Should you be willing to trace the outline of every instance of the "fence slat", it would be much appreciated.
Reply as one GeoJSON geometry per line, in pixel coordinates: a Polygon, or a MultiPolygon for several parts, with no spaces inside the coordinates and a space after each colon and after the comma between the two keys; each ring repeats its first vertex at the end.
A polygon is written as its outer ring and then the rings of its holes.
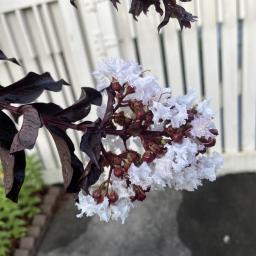
{"type": "MultiPolygon", "coordinates": [[[[197,25],[198,24],[194,23],[191,29],[184,30],[182,33],[183,42],[184,60],[184,64],[187,88],[191,88],[195,89],[199,97],[198,96],[199,100],[202,97],[201,82],[200,66],[199,59],[199,40],[197,30],[197,25]]],[[[195,14],[195,10],[194,3],[192,2],[190,3],[185,3],[183,4],[186,9],[191,13],[195,14]]]]}
{"type": "Polygon", "coordinates": [[[131,14],[128,14],[128,10],[127,5],[124,3],[118,7],[118,11],[115,11],[114,14],[115,22],[118,34],[120,51],[122,58],[129,60],[132,60],[137,61],[136,51],[134,43],[135,38],[134,29],[134,25],[131,14]]]}
{"type": "Polygon", "coordinates": [[[157,24],[158,26],[156,15],[152,8],[147,15],[148,16],[143,15],[138,18],[138,22],[136,22],[136,28],[138,43],[139,52],[140,56],[141,63],[146,70],[150,70],[152,74],[158,77],[159,84],[162,86],[166,86],[165,84],[163,66],[162,61],[162,57],[160,45],[159,35],[157,31],[157,24]]]}
{"type": "Polygon", "coordinates": [[[255,140],[256,134],[255,130],[256,120],[255,100],[256,100],[255,94],[256,94],[255,78],[256,52],[256,40],[255,27],[256,17],[255,12],[256,8],[256,4],[255,0],[245,0],[245,15],[244,22],[243,45],[243,74],[242,97],[242,148],[245,150],[255,150],[255,140]]]}
{"type": "Polygon", "coordinates": [[[236,2],[232,2],[228,0],[222,0],[223,8],[223,15],[222,38],[222,57],[223,79],[223,97],[224,119],[224,130],[225,152],[237,152],[238,150],[238,87],[238,46],[237,23],[237,7],[236,2]]]}
{"type": "Polygon", "coordinates": [[[75,8],[70,8],[70,3],[67,1],[59,0],[57,4],[51,5],[54,20],[59,39],[65,58],[66,64],[69,69],[75,95],[78,98],[80,95],[80,87],[87,85],[88,86],[93,86],[93,83],[89,61],[88,53],[86,53],[83,42],[80,27],[78,23],[77,16],[75,8]]]}
{"type": "MultiPolygon", "coordinates": [[[[211,99],[211,104],[216,114],[216,120],[215,120],[217,128],[219,129],[221,128],[220,117],[220,95],[219,72],[218,45],[217,44],[217,28],[216,5],[216,1],[208,0],[201,0],[200,2],[203,28],[202,32],[203,54],[204,79],[205,90],[205,94],[206,98],[211,99]]],[[[219,139],[215,148],[221,151],[221,144],[219,139]]]]}
{"type": "Polygon", "coordinates": [[[181,53],[180,52],[180,44],[178,36],[178,32],[177,25],[174,21],[171,21],[169,25],[163,28],[164,45],[165,49],[166,56],[167,74],[168,72],[169,85],[172,89],[174,95],[182,95],[184,92],[182,73],[181,53]]]}

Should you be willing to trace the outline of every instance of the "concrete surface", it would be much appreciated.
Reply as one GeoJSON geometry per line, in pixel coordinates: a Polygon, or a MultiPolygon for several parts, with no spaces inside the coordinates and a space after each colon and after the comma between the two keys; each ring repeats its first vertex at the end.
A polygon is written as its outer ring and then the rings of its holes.
{"type": "Polygon", "coordinates": [[[240,175],[230,175],[219,179],[214,183],[208,183],[195,192],[176,192],[172,191],[160,192],[152,192],[146,201],[134,209],[124,225],[117,223],[100,223],[97,217],[79,219],[75,219],[76,210],[72,198],[65,197],[58,210],[46,235],[39,252],[38,256],[112,256],[150,256],[256,256],[256,174],[242,174],[240,175]]]}

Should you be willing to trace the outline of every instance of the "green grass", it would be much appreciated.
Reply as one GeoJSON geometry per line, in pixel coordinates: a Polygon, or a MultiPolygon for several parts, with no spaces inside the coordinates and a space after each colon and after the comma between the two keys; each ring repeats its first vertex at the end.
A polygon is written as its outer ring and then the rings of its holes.
{"type": "Polygon", "coordinates": [[[10,254],[10,251],[13,244],[13,241],[20,238],[26,234],[27,228],[27,221],[28,221],[39,212],[38,206],[41,200],[37,193],[42,190],[43,183],[41,175],[41,167],[39,162],[35,156],[29,156],[27,159],[26,178],[23,186],[21,190],[18,205],[5,198],[4,188],[0,178],[0,256],[6,256],[10,254]]]}

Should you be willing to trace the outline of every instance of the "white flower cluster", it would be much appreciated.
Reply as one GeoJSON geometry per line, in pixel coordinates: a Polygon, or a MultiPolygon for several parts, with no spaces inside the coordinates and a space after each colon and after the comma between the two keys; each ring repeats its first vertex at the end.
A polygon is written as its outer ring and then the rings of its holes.
{"type": "Polygon", "coordinates": [[[214,141],[217,134],[213,120],[214,116],[212,111],[209,107],[209,102],[205,100],[195,106],[196,95],[194,91],[190,91],[185,96],[173,97],[169,88],[163,88],[158,85],[155,77],[151,76],[142,77],[142,69],[138,64],[117,59],[103,60],[94,74],[98,85],[98,90],[102,90],[110,86],[112,79],[115,78],[121,85],[128,84],[135,88],[135,93],[128,95],[126,100],[134,100],[143,102],[153,114],[153,125],[150,126],[151,131],[163,131],[167,120],[171,125],[172,129],[178,129],[183,126],[188,122],[190,110],[194,113],[190,121],[190,125],[180,142],[173,142],[165,145],[165,152],[161,157],[157,157],[150,163],[144,162],[140,165],[131,164],[125,177],[119,178],[111,173],[111,191],[115,191],[119,198],[114,203],[110,203],[109,199],[106,195],[99,203],[92,195],[85,195],[80,191],[79,198],[78,209],[82,211],[77,217],[99,215],[101,220],[106,221],[119,219],[124,222],[130,210],[135,205],[132,199],[137,194],[135,187],[138,187],[145,191],[149,188],[156,190],[163,189],[167,187],[177,190],[185,190],[192,191],[202,184],[202,180],[207,180],[214,181],[216,178],[216,173],[223,163],[222,157],[216,151],[210,155],[201,153],[206,149],[206,145],[199,140],[202,138],[207,141],[214,141]]]}
{"type": "Polygon", "coordinates": [[[101,203],[97,203],[95,199],[90,195],[84,195],[82,191],[79,194],[79,203],[76,204],[78,208],[82,212],[77,216],[81,218],[84,214],[89,217],[97,214],[100,218],[100,220],[107,222],[111,219],[116,220],[120,219],[123,224],[128,215],[131,209],[135,205],[131,202],[130,197],[134,196],[134,193],[132,189],[127,187],[125,180],[121,180],[116,178],[117,177],[112,176],[112,184],[111,188],[118,194],[118,200],[113,204],[109,204],[109,199],[105,196],[101,203]]]}
{"type": "Polygon", "coordinates": [[[216,171],[222,166],[223,162],[222,158],[219,154],[215,152],[210,156],[197,156],[198,148],[197,144],[188,139],[184,139],[182,143],[176,143],[167,146],[167,153],[161,158],[156,159],[150,164],[143,163],[141,166],[137,167],[133,164],[129,170],[129,175],[131,183],[145,188],[150,187],[154,190],[161,190],[167,187],[177,190],[183,190],[192,191],[202,184],[202,180],[206,179],[212,181],[216,180],[216,171]]]}

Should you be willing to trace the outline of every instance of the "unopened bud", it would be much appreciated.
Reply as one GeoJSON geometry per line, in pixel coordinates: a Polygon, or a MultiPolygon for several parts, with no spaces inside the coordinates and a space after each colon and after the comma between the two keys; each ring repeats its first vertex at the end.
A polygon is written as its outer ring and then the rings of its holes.
{"type": "Polygon", "coordinates": [[[114,203],[119,199],[118,194],[114,191],[111,192],[111,193],[107,195],[108,199],[109,199],[109,203],[114,203]]]}

